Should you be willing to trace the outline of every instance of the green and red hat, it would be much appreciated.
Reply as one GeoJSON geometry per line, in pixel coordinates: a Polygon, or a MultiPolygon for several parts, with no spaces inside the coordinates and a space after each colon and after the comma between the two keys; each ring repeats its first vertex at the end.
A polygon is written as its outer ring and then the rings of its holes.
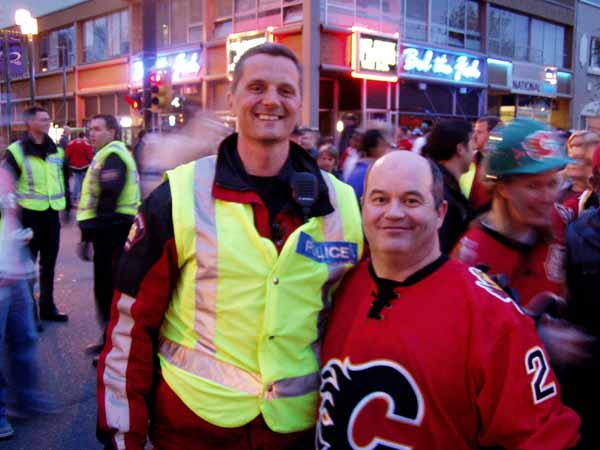
{"type": "Polygon", "coordinates": [[[565,140],[559,134],[542,123],[531,119],[515,119],[512,123],[500,129],[490,137],[491,149],[487,155],[486,176],[491,179],[497,179],[513,175],[538,174],[561,169],[575,160],[566,157],[565,140]]]}

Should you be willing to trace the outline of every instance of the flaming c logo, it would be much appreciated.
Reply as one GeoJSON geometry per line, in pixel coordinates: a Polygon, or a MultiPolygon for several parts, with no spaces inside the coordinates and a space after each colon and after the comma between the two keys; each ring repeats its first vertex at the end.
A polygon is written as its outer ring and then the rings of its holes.
{"type": "Polygon", "coordinates": [[[410,450],[416,442],[416,434],[424,416],[425,407],[422,395],[416,382],[405,368],[389,360],[374,360],[364,364],[354,365],[347,358],[343,361],[333,359],[322,369],[321,396],[317,429],[317,449],[322,450],[410,450]]]}

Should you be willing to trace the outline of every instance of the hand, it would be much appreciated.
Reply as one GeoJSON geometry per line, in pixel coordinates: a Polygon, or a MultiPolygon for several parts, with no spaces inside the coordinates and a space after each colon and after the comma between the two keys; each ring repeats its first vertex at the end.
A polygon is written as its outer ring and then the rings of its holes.
{"type": "Polygon", "coordinates": [[[540,318],[542,314],[547,313],[554,317],[562,317],[565,315],[567,308],[567,303],[565,299],[549,291],[545,291],[535,295],[528,303],[526,307],[523,308],[527,314],[535,318],[540,318]]]}
{"type": "Polygon", "coordinates": [[[552,363],[556,365],[565,365],[580,364],[591,358],[591,354],[589,348],[595,339],[578,329],[568,322],[558,319],[553,318],[546,314],[544,314],[538,324],[538,332],[549,353],[552,363]]]}

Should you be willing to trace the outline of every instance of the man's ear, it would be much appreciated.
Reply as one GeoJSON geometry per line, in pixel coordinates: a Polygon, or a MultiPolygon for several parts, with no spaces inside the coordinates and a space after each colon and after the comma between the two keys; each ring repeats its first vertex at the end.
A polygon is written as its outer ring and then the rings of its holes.
{"type": "Polygon", "coordinates": [[[594,192],[598,193],[600,190],[600,171],[594,168],[592,172],[592,174],[588,179],[589,183],[592,188],[594,192]]]}
{"type": "Polygon", "coordinates": [[[232,110],[233,102],[233,95],[230,89],[227,93],[227,101],[228,107],[230,111],[232,110]]]}
{"type": "Polygon", "coordinates": [[[443,224],[448,210],[448,202],[445,200],[443,200],[440,206],[435,209],[437,209],[438,219],[437,229],[439,230],[443,224]]]}

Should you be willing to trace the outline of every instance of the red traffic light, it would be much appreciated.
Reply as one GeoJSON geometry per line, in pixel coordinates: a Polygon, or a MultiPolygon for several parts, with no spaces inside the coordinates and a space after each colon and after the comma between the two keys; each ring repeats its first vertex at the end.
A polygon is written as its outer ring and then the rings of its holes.
{"type": "Polygon", "coordinates": [[[136,93],[129,95],[125,95],[125,101],[129,104],[131,108],[138,111],[142,109],[142,94],[140,93],[136,93]]]}

